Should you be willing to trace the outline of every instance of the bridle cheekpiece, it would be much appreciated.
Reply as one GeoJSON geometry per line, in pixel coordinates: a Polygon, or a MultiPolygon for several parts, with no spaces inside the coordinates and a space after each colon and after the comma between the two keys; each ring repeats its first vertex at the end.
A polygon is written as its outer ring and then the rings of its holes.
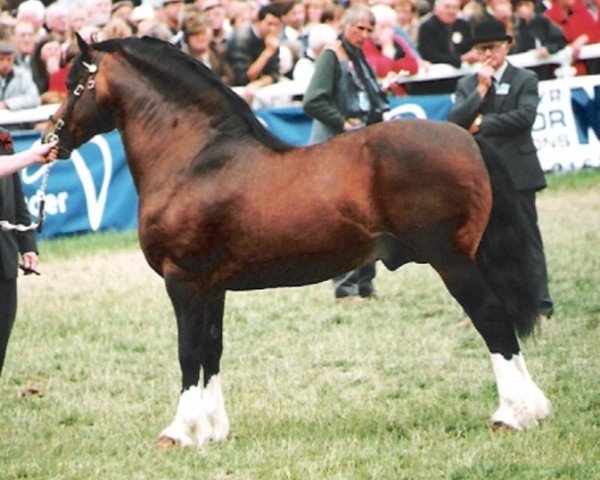
{"type": "Polygon", "coordinates": [[[98,71],[98,65],[103,55],[101,52],[96,58],[92,64],[84,61],[82,63],[89,73],[86,81],[77,85],[73,91],[73,96],[67,105],[65,113],[61,119],[55,120],[53,115],[49,116],[49,120],[55,127],[44,138],[44,143],[59,142],[59,133],[65,126],[67,121],[75,107],[75,104],[83,94],[86,88],[91,91],[95,88],[95,76],[98,71]]]}

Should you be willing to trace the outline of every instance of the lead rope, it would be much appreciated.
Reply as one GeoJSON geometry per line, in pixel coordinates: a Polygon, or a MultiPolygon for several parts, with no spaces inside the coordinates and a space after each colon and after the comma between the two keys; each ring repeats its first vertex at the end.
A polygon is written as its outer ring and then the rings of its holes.
{"type": "Polygon", "coordinates": [[[0,227],[5,231],[11,231],[24,232],[32,230],[36,230],[39,234],[41,232],[45,218],[45,212],[44,214],[45,205],[46,191],[49,173],[53,163],[45,164],[45,170],[42,179],[41,187],[38,191],[37,196],[39,199],[38,216],[37,222],[33,222],[28,225],[18,224],[14,224],[6,220],[0,220],[0,227]]]}

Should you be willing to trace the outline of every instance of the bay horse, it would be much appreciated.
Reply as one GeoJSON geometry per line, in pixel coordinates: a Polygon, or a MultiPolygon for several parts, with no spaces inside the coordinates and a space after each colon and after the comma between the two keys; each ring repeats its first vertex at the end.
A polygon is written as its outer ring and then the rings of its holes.
{"type": "Polygon", "coordinates": [[[81,53],[74,61],[67,81],[68,95],[52,119],[45,138],[60,140],[60,159],[97,134],[119,128],[139,200],[139,240],[148,264],[163,278],[176,315],[182,387],[175,419],[158,437],[161,446],[189,446],[227,439],[229,427],[221,385],[222,325],[226,292],[317,283],[379,258],[392,271],[408,262],[430,263],[470,318],[488,346],[501,404],[492,417],[492,424],[518,430],[534,426],[551,412],[549,401],[528,375],[516,335],[529,333],[535,324],[537,297],[531,278],[531,253],[504,174],[492,150],[459,127],[445,122],[401,120],[377,124],[310,147],[292,147],[279,140],[258,121],[246,103],[205,67],[169,44],[151,38],[110,40],[89,45],[78,37],[81,53]]]}

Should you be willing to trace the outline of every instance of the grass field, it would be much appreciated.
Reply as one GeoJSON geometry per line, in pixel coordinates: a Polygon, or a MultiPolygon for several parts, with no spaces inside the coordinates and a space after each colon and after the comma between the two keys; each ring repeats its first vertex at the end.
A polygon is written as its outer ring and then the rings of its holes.
{"type": "Polygon", "coordinates": [[[153,446],[157,435],[174,417],[180,387],[175,322],[162,282],[144,263],[134,233],[93,235],[42,242],[42,277],[20,279],[20,308],[0,386],[0,479],[463,479],[600,479],[600,302],[598,292],[600,281],[600,171],[551,178],[550,188],[539,196],[538,204],[556,308],[551,324],[522,344],[531,374],[553,403],[553,415],[536,429],[516,434],[493,434],[487,420],[498,404],[493,375],[484,343],[472,329],[454,328],[461,312],[432,270],[425,266],[407,266],[392,274],[380,267],[377,285],[384,298],[352,308],[334,303],[328,282],[308,287],[229,294],[225,319],[225,350],[222,365],[226,404],[232,426],[230,440],[201,449],[160,451],[153,446]]]}

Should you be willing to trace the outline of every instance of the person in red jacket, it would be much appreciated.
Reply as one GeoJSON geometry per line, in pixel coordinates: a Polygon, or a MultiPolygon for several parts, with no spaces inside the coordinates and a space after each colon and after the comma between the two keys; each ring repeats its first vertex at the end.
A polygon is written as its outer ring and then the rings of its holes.
{"type": "MultiPolygon", "coordinates": [[[[417,73],[419,68],[417,58],[408,45],[402,38],[393,32],[396,25],[396,12],[391,8],[384,5],[376,5],[371,9],[376,20],[373,36],[365,41],[362,49],[366,59],[375,72],[379,79],[383,79],[396,76],[398,72],[404,71],[413,74],[417,73]]],[[[395,95],[405,95],[406,91],[403,85],[391,81],[391,92],[395,95]]]]}
{"type": "MultiPolygon", "coordinates": [[[[564,37],[573,50],[573,57],[575,61],[578,57],[582,46],[600,42],[600,27],[587,6],[584,0],[552,0],[552,5],[544,14],[562,29],[564,37]]],[[[577,75],[584,75],[587,73],[598,73],[597,61],[589,61],[586,69],[586,62],[578,60],[573,63],[576,69],[577,75]]]]}

